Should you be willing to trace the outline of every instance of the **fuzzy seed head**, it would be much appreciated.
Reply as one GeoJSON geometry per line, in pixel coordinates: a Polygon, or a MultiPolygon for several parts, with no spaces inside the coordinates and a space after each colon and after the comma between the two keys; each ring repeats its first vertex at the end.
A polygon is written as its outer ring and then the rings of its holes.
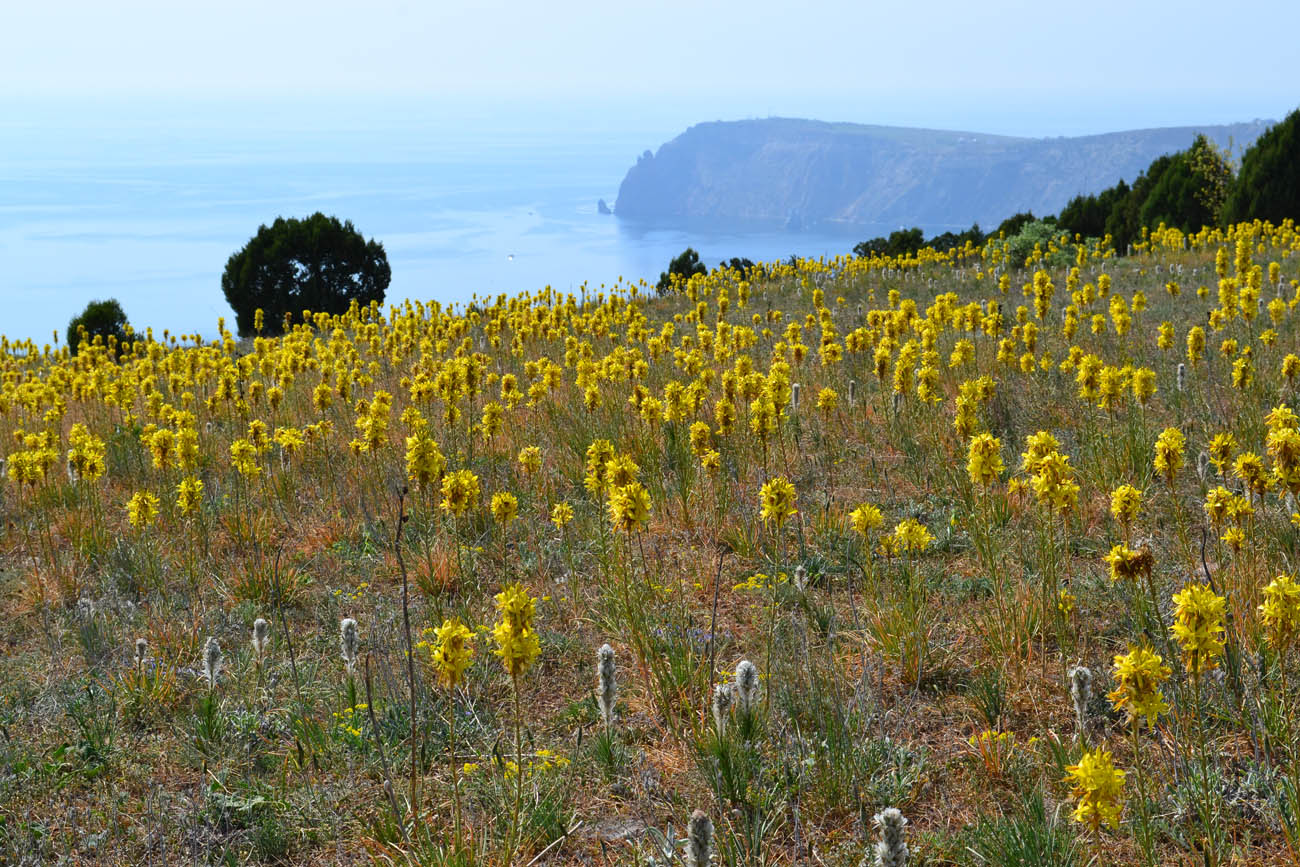
{"type": "Polygon", "coordinates": [[[715,685],[712,701],[712,709],[717,733],[720,738],[725,734],[726,727],[733,701],[732,685],[728,682],[715,685]]]}
{"type": "Polygon", "coordinates": [[[749,711],[753,709],[757,703],[759,690],[759,676],[756,666],[748,660],[742,660],[738,665],[735,673],[734,690],[742,710],[749,711]]]}
{"type": "Polygon", "coordinates": [[[1091,692],[1093,676],[1091,670],[1082,665],[1073,667],[1069,672],[1069,676],[1071,687],[1071,694],[1080,731],[1085,730],[1087,718],[1087,706],[1091,697],[1091,692]]]}
{"type": "Polygon", "coordinates": [[[688,828],[689,847],[687,857],[691,867],[704,867],[711,861],[711,841],[713,830],[712,822],[704,812],[697,809],[692,813],[688,828]]]}
{"type": "Polygon", "coordinates": [[[904,837],[907,820],[898,809],[890,807],[873,817],[882,838],[876,845],[876,867],[905,867],[909,853],[904,837]]]}
{"type": "Polygon", "coordinates": [[[608,644],[603,644],[598,651],[598,668],[599,686],[598,701],[603,721],[607,729],[613,723],[617,692],[615,657],[614,649],[608,644]]]}
{"type": "Polygon", "coordinates": [[[252,642],[254,650],[258,657],[261,657],[265,650],[267,641],[269,634],[269,623],[263,618],[257,618],[254,622],[252,632],[252,642]]]}
{"type": "Polygon", "coordinates": [[[344,618],[340,624],[341,653],[349,672],[354,669],[359,651],[360,640],[357,622],[352,618],[344,618]]]}
{"type": "Polygon", "coordinates": [[[223,658],[222,650],[218,641],[213,637],[209,637],[204,645],[203,668],[204,676],[210,687],[214,687],[219,676],[223,658]]]}

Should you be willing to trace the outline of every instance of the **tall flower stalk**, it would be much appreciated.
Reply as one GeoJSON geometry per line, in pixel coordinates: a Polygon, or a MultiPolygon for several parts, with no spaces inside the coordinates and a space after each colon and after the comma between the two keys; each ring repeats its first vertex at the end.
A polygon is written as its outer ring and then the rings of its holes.
{"type": "Polygon", "coordinates": [[[516,766],[516,788],[505,860],[503,864],[512,864],[518,845],[519,824],[525,769],[522,748],[522,717],[519,680],[535,661],[540,652],[540,645],[533,625],[536,601],[521,584],[515,583],[504,588],[495,598],[500,620],[494,625],[493,636],[498,648],[494,651],[511,679],[514,714],[514,731],[516,766]]]}

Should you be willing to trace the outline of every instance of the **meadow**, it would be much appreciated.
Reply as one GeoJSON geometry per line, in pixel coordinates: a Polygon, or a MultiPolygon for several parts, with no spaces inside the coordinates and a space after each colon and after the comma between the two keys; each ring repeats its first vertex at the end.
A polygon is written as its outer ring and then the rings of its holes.
{"type": "Polygon", "coordinates": [[[1025,254],[1008,239],[912,256],[806,260],[699,276],[659,298],[645,283],[566,295],[548,290],[445,308],[435,302],[296,316],[281,336],[200,338],[145,331],[125,345],[2,343],[1,376],[0,860],[10,863],[549,864],[1287,864],[1300,859],[1299,590],[1300,379],[1300,233],[1290,224],[1144,233],[1129,255],[1064,235],[1025,254]]]}

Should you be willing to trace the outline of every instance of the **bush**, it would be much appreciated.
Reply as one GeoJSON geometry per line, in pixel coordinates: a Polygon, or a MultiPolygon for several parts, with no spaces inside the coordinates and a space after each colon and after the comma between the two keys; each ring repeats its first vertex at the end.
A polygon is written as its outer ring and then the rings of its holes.
{"type": "Polygon", "coordinates": [[[273,335],[282,331],[285,317],[306,310],[336,314],[345,313],[353,301],[363,306],[382,301],[392,275],[382,244],[366,240],[351,224],[318,212],[303,220],[279,218],[269,227],[263,224],[246,246],[229,258],[221,281],[224,295],[236,315],[237,331],[244,336],[255,330],[255,311],[263,310],[265,329],[273,335]]]}
{"type": "Polygon", "coordinates": [[[1026,260],[1033,252],[1037,244],[1046,256],[1050,242],[1062,232],[1054,221],[1035,220],[1024,224],[1017,234],[1008,238],[1008,257],[1010,265],[1018,268],[1023,266],[1026,260]]]}
{"type": "Polygon", "coordinates": [[[685,284],[693,276],[697,274],[702,275],[707,274],[707,268],[700,260],[697,252],[689,247],[670,262],[668,271],[662,272],[656,286],[657,294],[664,295],[673,290],[675,283],[685,284]]]}
{"type": "Polygon", "coordinates": [[[69,347],[74,353],[78,352],[83,338],[80,333],[84,328],[84,340],[91,343],[96,336],[102,337],[104,344],[112,344],[112,338],[120,345],[127,340],[128,319],[118,301],[111,299],[91,301],[81,313],[69,321],[65,336],[69,347]]]}
{"type": "Polygon", "coordinates": [[[1286,218],[1300,218],[1300,156],[1300,108],[1263,134],[1243,156],[1239,174],[1225,206],[1225,213],[1230,223],[1260,219],[1279,224],[1286,218]]]}

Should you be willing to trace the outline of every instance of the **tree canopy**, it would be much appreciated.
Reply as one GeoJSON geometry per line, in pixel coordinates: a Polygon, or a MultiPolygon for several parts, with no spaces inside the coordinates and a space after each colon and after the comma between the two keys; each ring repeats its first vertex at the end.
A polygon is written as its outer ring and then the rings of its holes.
{"type": "Polygon", "coordinates": [[[351,224],[318,212],[303,220],[279,218],[270,226],[262,225],[255,236],[228,260],[222,279],[222,290],[235,313],[238,333],[245,336],[255,330],[255,310],[263,310],[266,330],[274,334],[282,330],[285,317],[307,310],[337,314],[345,312],[353,301],[363,306],[383,299],[392,275],[382,244],[364,238],[351,224]]]}
{"type": "Polygon", "coordinates": [[[82,338],[81,332],[84,328],[86,340],[92,342],[96,336],[101,337],[106,345],[115,342],[120,345],[125,342],[128,336],[128,320],[119,302],[111,298],[106,300],[94,300],[88,303],[84,310],[69,321],[65,335],[67,344],[74,353],[78,352],[82,338]]]}
{"type": "Polygon", "coordinates": [[[1288,218],[1300,218],[1300,108],[1267,131],[1244,153],[1237,181],[1228,197],[1225,209],[1227,219],[1232,222],[1260,219],[1279,223],[1288,218]]]}
{"type": "Polygon", "coordinates": [[[688,247],[670,262],[667,272],[662,272],[656,286],[658,293],[662,295],[672,290],[675,277],[683,284],[696,274],[707,274],[707,268],[700,260],[698,253],[692,248],[688,247]]]}

